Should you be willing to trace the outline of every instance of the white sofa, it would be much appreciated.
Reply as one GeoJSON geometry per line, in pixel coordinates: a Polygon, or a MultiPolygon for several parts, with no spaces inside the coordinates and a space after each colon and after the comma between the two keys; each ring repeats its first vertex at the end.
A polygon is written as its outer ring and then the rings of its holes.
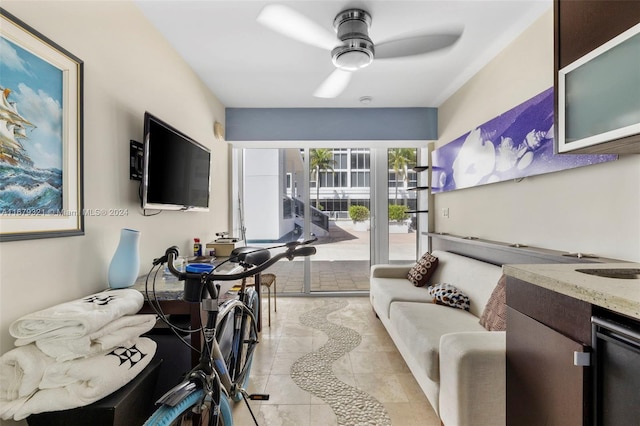
{"type": "Polygon", "coordinates": [[[496,426],[505,424],[506,399],[505,368],[505,331],[487,331],[479,324],[479,319],[502,274],[500,267],[448,252],[434,251],[433,255],[439,258],[439,263],[428,285],[416,288],[407,278],[407,274],[412,265],[375,265],[371,267],[370,284],[370,298],[374,311],[386,329],[433,407],[445,426],[496,426]],[[436,283],[447,283],[453,285],[470,297],[470,310],[466,311],[433,303],[426,286],[436,283]]]}

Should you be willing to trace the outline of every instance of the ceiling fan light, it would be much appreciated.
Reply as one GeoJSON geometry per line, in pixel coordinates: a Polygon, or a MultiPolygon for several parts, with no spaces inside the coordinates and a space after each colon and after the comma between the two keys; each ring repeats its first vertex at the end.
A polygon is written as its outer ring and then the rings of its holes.
{"type": "Polygon", "coordinates": [[[355,71],[359,69],[363,68],[369,65],[372,61],[373,57],[366,52],[361,50],[348,50],[343,52],[339,53],[333,57],[333,61],[335,66],[340,69],[348,71],[355,71]]]}
{"type": "Polygon", "coordinates": [[[374,58],[373,44],[370,40],[362,39],[349,39],[344,41],[345,44],[332,50],[332,61],[337,68],[349,71],[355,71],[371,64],[374,58]]]}

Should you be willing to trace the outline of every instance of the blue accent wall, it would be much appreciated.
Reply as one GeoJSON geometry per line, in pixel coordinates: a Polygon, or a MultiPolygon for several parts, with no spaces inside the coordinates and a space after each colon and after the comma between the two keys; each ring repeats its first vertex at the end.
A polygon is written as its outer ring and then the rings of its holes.
{"type": "Polygon", "coordinates": [[[437,108],[226,108],[226,141],[277,141],[300,140],[437,140],[437,108]]]}

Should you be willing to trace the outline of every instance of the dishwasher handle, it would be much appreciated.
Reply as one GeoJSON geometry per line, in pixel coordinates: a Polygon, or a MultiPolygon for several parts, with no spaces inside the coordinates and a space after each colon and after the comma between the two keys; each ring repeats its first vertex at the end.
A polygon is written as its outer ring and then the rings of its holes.
{"type": "Polygon", "coordinates": [[[640,345],[640,331],[635,330],[625,326],[613,321],[599,317],[592,317],[591,321],[593,325],[600,327],[613,332],[620,337],[632,340],[638,345],[640,345]]]}

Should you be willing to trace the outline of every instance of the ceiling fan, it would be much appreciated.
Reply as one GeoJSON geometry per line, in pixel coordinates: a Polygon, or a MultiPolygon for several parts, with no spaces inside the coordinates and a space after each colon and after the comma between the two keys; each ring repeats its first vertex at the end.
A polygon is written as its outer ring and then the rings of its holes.
{"type": "Polygon", "coordinates": [[[256,19],[259,23],[274,31],[301,42],[330,51],[333,64],[336,68],[314,92],[314,97],[327,98],[335,98],[347,87],[354,72],[368,66],[376,59],[389,59],[426,54],[451,46],[456,43],[462,34],[460,30],[439,34],[424,34],[416,36],[394,39],[375,44],[367,34],[371,24],[371,15],[363,9],[351,8],[338,13],[334,20],[333,25],[337,36],[304,15],[289,7],[279,4],[266,5],[256,19]]]}

